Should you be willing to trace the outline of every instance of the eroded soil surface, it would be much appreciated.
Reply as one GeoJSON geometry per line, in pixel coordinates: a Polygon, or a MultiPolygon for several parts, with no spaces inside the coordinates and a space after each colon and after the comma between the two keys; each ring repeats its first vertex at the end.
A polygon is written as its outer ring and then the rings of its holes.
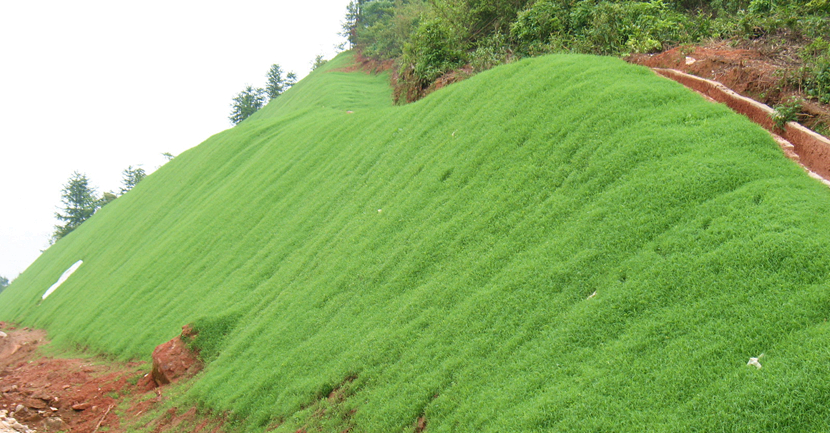
{"type": "Polygon", "coordinates": [[[97,433],[101,431],[124,432],[127,425],[146,426],[158,433],[176,430],[185,421],[189,427],[184,431],[205,432],[218,431],[221,427],[221,420],[200,417],[194,409],[182,411],[177,408],[168,409],[153,419],[142,421],[142,417],[158,408],[165,398],[166,387],[157,387],[150,374],[151,364],[144,362],[113,362],[98,358],[62,358],[47,356],[38,348],[47,343],[44,331],[18,327],[0,321],[0,414],[9,417],[0,421],[0,433],[21,431],[25,425],[30,431],[49,432],[97,433]],[[17,422],[16,429],[2,425],[10,425],[17,422]]]}

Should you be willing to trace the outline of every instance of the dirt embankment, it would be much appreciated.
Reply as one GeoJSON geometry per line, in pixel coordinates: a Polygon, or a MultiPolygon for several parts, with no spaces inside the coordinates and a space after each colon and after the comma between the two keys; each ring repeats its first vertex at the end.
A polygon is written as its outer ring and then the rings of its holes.
{"type": "MultiPolygon", "coordinates": [[[[39,348],[47,343],[45,332],[0,322],[0,427],[0,433],[33,431],[42,432],[55,432],[60,431],[76,433],[123,432],[127,425],[146,425],[156,433],[180,430],[183,422],[192,427],[184,430],[207,433],[221,430],[222,420],[199,416],[195,410],[181,411],[174,407],[162,412],[159,416],[144,422],[142,418],[164,406],[166,387],[157,385],[151,373],[151,364],[144,362],[132,362],[126,363],[107,361],[101,358],[61,358],[46,356],[39,348]]],[[[193,363],[187,359],[167,357],[162,368],[193,363]]],[[[162,352],[170,354],[171,341],[160,346],[162,352]]],[[[174,344],[176,356],[183,352],[174,344]]]]}

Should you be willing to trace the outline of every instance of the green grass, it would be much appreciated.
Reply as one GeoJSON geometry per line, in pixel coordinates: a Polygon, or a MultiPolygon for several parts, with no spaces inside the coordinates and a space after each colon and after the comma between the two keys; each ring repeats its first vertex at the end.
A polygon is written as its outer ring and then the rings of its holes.
{"type": "Polygon", "coordinates": [[[351,60],[346,53],[314,73],[250,119],[177,157],[52,247],[0,295],[0,318],[47,329],[57,346],[77,344],[124,358],[147,358],[154,347],[178,334],[182,325],[194,322],[205,331],[194,342],[208,348],[209,365],[180,398],[238,417],[240,430],[258,432],[281,422],[275,431],[292,432],[305,425],[325,431],[409,432],[424,414],[429,432],[490,431],[616,431],[620,432],[823,431],[830,420],[830,325],[830,220],[830,191],[784,157],[768,134],[738,115],[644,69],[611,58],[563,55],[526,60],[487,71],[408,106],[392,107],[386,75],[335,72],[351,60]],[[79,258],[85,262],[66,283],[38,306],[40,295],[79,258]],[[333,389],[346,395],[345,401],[330,405],[325,399],[333,389]],[[761,371],[745,364],[763,352],[761,371]],[[332,406],[324,417],[315,409],[332,406]]]}

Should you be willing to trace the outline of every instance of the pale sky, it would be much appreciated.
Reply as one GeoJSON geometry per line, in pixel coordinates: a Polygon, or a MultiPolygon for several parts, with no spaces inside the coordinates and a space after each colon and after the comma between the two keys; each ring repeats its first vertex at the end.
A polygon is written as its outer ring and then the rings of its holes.
{"type": "Polygon", "coordinates": [[[56,221],[62,187],[74,171],[85,173],[99,193],[120,190],[122,171],[131,164],[151,172],[166,161],[160,154],[167,151],[175,155],[232,126],[228,121],[231,99],[248,84],[264,87],[269,66],[275,63],[303,78],[318,53],[331,60],[344,38],[338,36],[349,0],[194,1],[154,0],[135,2],[74,0],[20,1],[0,0],[0,221],[0,275],[13,280],[46,248],[56,221]]]}

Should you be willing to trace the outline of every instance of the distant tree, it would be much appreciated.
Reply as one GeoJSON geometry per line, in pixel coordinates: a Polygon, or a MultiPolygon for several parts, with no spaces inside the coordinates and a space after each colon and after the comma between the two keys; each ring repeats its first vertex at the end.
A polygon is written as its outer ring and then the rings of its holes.
{"type": "Polygon", "coordinates": [[[288,72],[284,78],[283,75],[284,70],[277,64],[273,64],[270,68],[267,74],[267,84],[265,90],[269,98],[272,99],[276,98],[295,84],[297,80],[296,74],[292,72],[288,72]]]}
{"type": "Polygon", "coordinates": [[[134,168],[130,165],[129,167],[122,172],[122,187],[120,192],[122,195],[129,191],[143,179],[147,176],[145,170],[139,167],[134,168]]]}
{"type": "Polygon", "coordinates": [[[233,99],[232,110],[229,120],[235,125],[250,117],[264,105],[266,101],[266,94],[264,90],[260,88],[255,88],[249,85],[233,99]]]}
{"type": "Polygon", "coordinates": [[[294,72],[290,72],[286,75],[285,86],[285,90],[283,91],[287,90],[292,87],[298,82],[297,77],[295,73],[294,72]]]}
{"type": "Polygon", "coordinates": [[[342,23],[342,31],[339,35],[346,37],[351,47],[354,47],[357,43],[357,30],[361,20],[361,15],[362,7],[366,0],[351,0],[347,7],[346,19],[344,23],[342,23]]]}
{"type": "Polygon", "coordinates": [[[108,192],[104,192],[102,196],[99,200],[98,207],[101,208],[108,204],[117,198],[117,196],[114,192],[110,191],[106,191],[108,192]]]}
{"type": "Polygon", "coordinates": [[[168,161],[172,160],[175,156],[168,152],[164,152],[163,154],[162,152],[162,156],[164,156],[167,160],[168,161]]]}
{"type": "Polygon", "coordinates": [[[324,59],[322,54],[320,54],[315,57],[311,69],[312,71],[322,66],[328,61],[324,59]]]}
{"type": "Polygon", "coordinates": [[[10,284],[9,279],[3,276],[0,276],[0,292],[1,292],[10,284]]]}
{"type": "Polygon", "coordinates": [[[89,181],[85,174],[81,174],[76,171],[72,175],[62,191],[63,213],[59,212],[54,213],[57,219],[66,223],[63,225],[56,225],[52,240],[54,242],[65,236],[79,226],[86,220],[92,216],[100,205],[99,200],[95,195],[95,189],[90,186],[89,181]]]}

